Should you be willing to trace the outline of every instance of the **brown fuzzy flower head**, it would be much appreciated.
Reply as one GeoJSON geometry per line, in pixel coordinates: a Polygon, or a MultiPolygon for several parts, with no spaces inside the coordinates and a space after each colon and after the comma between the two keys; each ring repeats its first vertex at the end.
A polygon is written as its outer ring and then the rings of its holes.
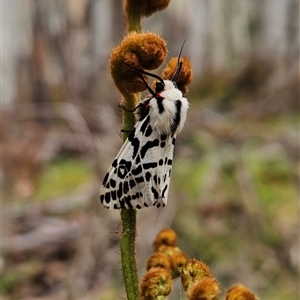
{"type": "Polygon", "coordinates": [[[205,277],[194,284],[186,294],[188,299],[191,300],[219,300],[220,296],[220,288],[219,284],[216,279],[209,277],[205,277]]]}
{"type": "Polygon", "coordinates": [[[204,278],[205,277],[212,277],[212,275],[207,265],[203,262],[196,260],[197,259],[192,259],[187,262],[182,268],[180,278],[181,276],[181,282],[184,289],[186,291],[193,285],[198,281],[204,278]]]}
{"type": "Polygon", "coordinates": [[[161,299],[159,300],[167,299],[167,296],[171,293],[172,289],[172,279],[170,273],[164,269],[159,267],[157,268],[153,268],[148,271],[143,278],[140,285],[141,299],[144,300],[154,300],[161,299]]]}
{"type": "Polygon", "coordinates": [[[113,80],[116,86],[121,92],[137,93],[147,89],[144,83],[138,75],[137,71],[134,70],[127,65],[129,65],[139,69],[144,69],[151,70],[155,69],[161,65],[165,58],[167,53],[166,42],[156,34],[148,32],[149,33],[138,33],[134,32],[127,35],[123,40],[120,45],[113,49],[109,62],[110,72],[113,80]]]}
{"type": "Polygon", "coordinates": [[[178,247],[169,246],[165,245],[161,245],[157,250],[158,252],[162,252],[168,256],[168,257],[172,257],[173,256],[177,253],[181,253],[182,252],[180,248],[178,247]]]}
{"type": "Polygon", "coordinates": [[[237,284],[237,285],[232,286],[228,291],[226,295],[226,299],[224,300],[258,300],[258,299],[251,290],[250,290],[241,284],[237,284]]]}
{"type": "Polygon", "coordinates": [[[183,252],[176,252],[170,257],[172,273],[172,277],[175,278],[179,276],[180,276],[182,268],[186,264],[188,260],[188,256],[183,252]]]}
{"type": "Polygon", "coordinates": [[[164,9],[169,5],[170,1],[171,0],[142,0],[144,1],[138,0],[126,0],[124,6],[126,13],[126,15],[136,14],[140,16],[140,17],[145,16],[149,16],[158,11],[160,11],[164,9]]]}
{"type": "Polygon", "coordinates": [[[147,270],[150,270],[151,268],[158,267],[166,269],[169,272],[171,272],[171,264],[170,259],[165,253],[161,252],[156,252],[153,254],[148,258],[146,266],[147,270]]]}
{"type": "Polygon", "coordinates": [[[157,234],[155,239],[153,243],[153,246],[155,250],[156,252],[160,246],[163,245],[174,247],[176,244],[177,238],[176,234],[173,230],[169,228],[164,228],[166,229],[163,229],[157,234]]]}
{"type": "MultiPolygon", "coordinates": [[[[183,57],[179,59],[182,62],[182,66],[178,77],[176,81],[178,88],[183,94],[183,95],[187,93],[188,90],[187,87],[192,81],[193,80],[193,76],[192,67],[190,59],[183,57]]],[[[176,57],[171,59],[165,68],[162,74],[162,77],[164,80],[171,79],[176,71],[178,63],[178,57],[177,59],[176,57]]]]}

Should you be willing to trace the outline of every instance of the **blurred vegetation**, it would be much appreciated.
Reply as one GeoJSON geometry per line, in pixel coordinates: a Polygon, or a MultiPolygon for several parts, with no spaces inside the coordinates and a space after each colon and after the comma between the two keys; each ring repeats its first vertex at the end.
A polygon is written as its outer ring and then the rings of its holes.
{"type": "Polygon", "coordinates": [[[86,183],[92,179],[92,170],[90,166],[87,162],[70,157],[58,159],[50,163],[40,174],[35,195],[36,198],[42,201],[46,199],[52,198],[71,191],[86,183]]]}
{"type": "MultiPolygon", "coordinates": [[[[239,281],[253,290],[263,300],[295,300],[299,299],[299,86],[299,29],[295,21],[299,19],[298,1],[276,2],[287,9],[272,8],[268,1],[246,1],[251,9],[247,10],[242,3],[198,1],[192,3],[204,13],[197,23],[184,12],[180,4],[168,15],[159,15],[152,24],[156,26],[164,25],[164,37],[169,41],[171,54],[178,50],[178,44],[187,39],[184,54],[191,55],[196,76],[187,97],[191,103],[186,127],[177,139],[168,206],[160,212],[151,208],[138,212],[138,258],[141,275],[145,270],[146,259],[151,252],[151,242],[158,231],[167,226],[176,231],[180,248],[190,256],[207,263],[224,290],[239,281]],[[285,34],[274,31],[279,20],[284,21],[285,34]],[[244,38],[243,26],[249,18],[250,37],[244,38]],[[223,9],[225,5],[237,5],[237,14],[223,9]],[[285,19],[277,18],[280,11],[286,11],[285,19]],[[194,45],[199,40],[194,35],[199,32],[202,45],[194,45]],[[168,25],[176,19],[176,30],[168,25]],[[238,41],[233,42],[237,29],[238,41]],[[220,23],[225,20],[236,23],[220,23]],[[226,24],[226,35],[222,30],[226,24]]],[[[27,45],[20,47],[13,45],[16,52],[4,48],[3,55],[20,55],[12,61],[16,78],[4,76],[4,88],[10,83],[15,95],[1,113],[1,135],[2,159],[1,174],[2,194],[1,295],[4,300],[25,299],[60,299],[111,300],[124,295],[119,259],[119,212],[109,212],[99,206],[99,189],[104,174],[121,145],[120,122],[121,115],[117,109],[117,95],[107,74],[106,66],[111,47],[121,39],[122,17],[120,1],[87,1],[78,2],[36,1],[18,8],[14,15],[3,13],[3,18],[20,21],[21,26],[13,26],[7,21],[2,24],[10,30],[20,29],[26,20],[24,30],[8,31],[15,42],[26,40],[27,45]],[[106,20],[112,27],[101,24],[106,20]]],[[[184,299],[183,291],[176,285],[170,300],[184,299]]],[[[13,1],[3,1],[3,6],[12,5],[13,1]]]]}

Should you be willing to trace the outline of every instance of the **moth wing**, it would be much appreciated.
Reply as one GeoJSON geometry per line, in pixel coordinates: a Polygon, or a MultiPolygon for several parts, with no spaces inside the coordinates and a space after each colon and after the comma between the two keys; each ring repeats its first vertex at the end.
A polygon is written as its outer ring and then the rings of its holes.
{"type": "Polygon", "coordinates": [[[172,164],[173,152],[175,141],[175,137],[167,136],[162,136],[152,129],[150,122],[150,116],[149,116],[138,122],[121,148],[118,154],[113,162],[104,179],[100,191],[100,201],[106,208],[111,209],[131,208],[137,209],[154,205],[158,207],[166,206],[172,164]]]}
{"type": "MultiPolygon", "coordinates": [[[[157,166],[153,170],[151,173],[150,183],[152,199],[154,206],[161,207],[165,206],[167,203],[169,189],[173,158],[174,147],[176,139],[175,135],[173,136],[169,135],[160,140],[160,145],[155,149],[151,149],[149,152],[149,158],[153,158],[157,162],[157,166]]],[[[146,177],[147,179],[147,172],[146,177]]]]}

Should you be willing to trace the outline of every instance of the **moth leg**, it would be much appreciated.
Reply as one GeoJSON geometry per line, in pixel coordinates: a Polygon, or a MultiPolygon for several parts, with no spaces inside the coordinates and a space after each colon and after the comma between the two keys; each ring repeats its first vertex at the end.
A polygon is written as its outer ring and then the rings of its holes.
{"type": "Polygon", "coordinates": [[[121,104],[117,105],[122,109],[127,112],[131,112],[131,113],[135,112],[135,111],[140,105],[139,103],[133,110],[129,110],[124,106],[121,104]]]}
{"type": "Polygon", "coordinates": [[[132,130],[121,129],[121,133],[130,133],[132,130]]]}

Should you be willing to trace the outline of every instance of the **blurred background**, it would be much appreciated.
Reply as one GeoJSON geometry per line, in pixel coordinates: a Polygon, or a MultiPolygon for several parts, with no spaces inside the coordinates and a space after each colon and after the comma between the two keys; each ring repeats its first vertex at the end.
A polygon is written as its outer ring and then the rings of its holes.
{"type": "MultiPolygon", "coordinates": [[[[233,284],[240,282],[255,292],[263,300],[294,300],[299,299],[299,108],[299,2],[295,0],[191,0],[187,1],[173,0],[167,9],[144,20],[144,29],[159,33],[168,43],[169,57],[177,56],[184,40],[187,40],[182,54],[191,58],[195,78],[187,96],[191,104],[186,127],[177,140],[168,206],[162,210],[151,208],[138,211],[138,263],[140,277],[144,274],[147,257],[153,252],[152,243],[157,232],[165,227],[171,227],[178,234],[178,245],[189,257],[202,260],[208,264],[225,291],[233,284]]],[[[46,1],[30,0],[2,0],[1,57],[2,78],[1,82],[2,104],[1,133],[2,156],[1,173],[2,198],[1,283],[2,299],[117,299],[125,296],[120,267],[119,240],[120,222],[119,212],[106,210],[99,204],[99,191],[104,175],[122,144],[120,136],[122,113],[118,105],[120,98],[109,77],[108,60],[113,47],[119,44],[125,33],[125,25],[121,1],[87,0],[46,1]]],[[[184,292],[177,279],[170,299],[184,299],[184,292]]]]}

